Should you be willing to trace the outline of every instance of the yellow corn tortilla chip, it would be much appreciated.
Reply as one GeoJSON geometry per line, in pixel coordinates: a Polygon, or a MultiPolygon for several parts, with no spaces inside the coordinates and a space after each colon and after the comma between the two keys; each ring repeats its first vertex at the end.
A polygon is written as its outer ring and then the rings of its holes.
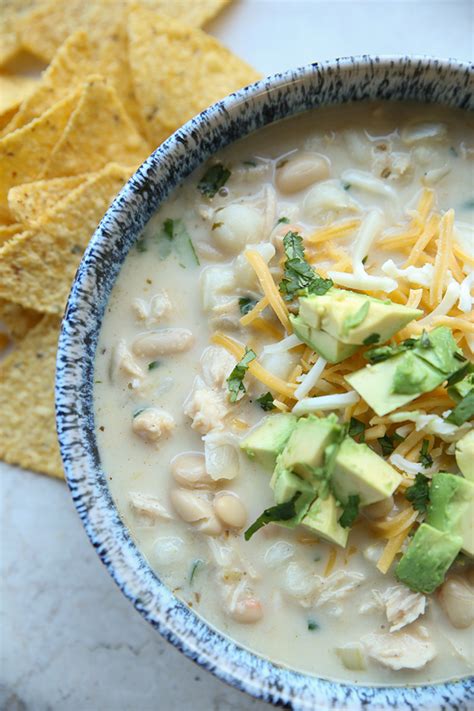
{"type": "Polygon", "coordinates": [[[46,213],[36,229],[23,232],[9,240],[0,250],[0,297],[37,311],[59,315],[63,312],[72,281],[84,250],[96,227],[111,201],[132,172],[132,168],[111,164],[76,188],[52,210],[46,213]]]}
{"type": "Polygon", "coordinates": [[[0,410],[2,414],[0,421],[0,458],[9,463],[61,478],[63,473],[55,426],[54,389],[56,354],[60,320],[55,317],[45,316],[17,347],[0,362],[0,410]]]}
{"type": "Polygon", "coordinates": [[[258,79],[259,75],[254,69],[233,54],[212,37],[203,32],[156,14],[149,9],[135,4],[129,14],[129,54],[135,85],[135,93],[141,108],[149,140],[155,147],[191,117],[231,92],[258,79]]]}
{"type": "Polygon", "coordinates": [[[57,103],[42,115],[25,126],[7,135],[0,140],[0,220],[9,221],[8,192],[14,186],[37,179],[42,171],[47,160],[66,127],[70,115],[78,99],[78,93],[73,93],[57,103]]]}
{"type": "Polygon", "coordinates": [[[20,75],[8,74],[0,74],[0,118],[14,110],[32,93],[38,84],[37,78],[20,75]]]}
{"type": "Polygon", "coordinates": [[[15,56],[21,50],[21,31],[22,23],[25,17],[35,6],[39,4],[37,0],[0,0],[0,66],[2,66],[15,56]]]}
{"type": "Polygon", "coordinates": [[[75,87],[83,82],[84,78],[93,73],[92,51],[86,33],[82,31],[77,31],[68,38],[58,50],[48,68],[44,71],[40,82],[36,82],[36,89],[23,102],[20,108],[6,128],[7,133],[25,125],[42,114],[71,91],[75,87]]]}
{"type": "Polygon", "coordinates": [[[16,341],[23,339],[26,334],[41,320],[43,314],[30,309],[26,309],[19,305],[0,298],[0,321],[5,327],[7,332],[12,339],[16,341]]]}
{"type": "Polygon", "coordinates": [[[149,153],[148,145],[135,128],[131,120],[125,112],[114,89],[106,84],[102,76],[92,77],[86,82],[76,108],[72,113],[63,135],[54,148],[40,177],[47,178],[76,175],[89,171],[97,171],[109,162],[115,161],[125,165],[137,164],[144,160],[149,153]]]}
{"type": "Polygon", "coordinates": [[[193,27],[202,27],[220,12],[231,0],[147,0],[143,0],[144,5],[159,14],[173,18],[193,27]]]}
{"type": "Polygon", "coordinates": [[[22,231],[23,228],[21,224],[15,223],[7,225],[0,225],[0,247],[8,240],[16,234],[22,231]]]}
{"type": "Polygon", "coordinates": [[[46,211],[54,209],[59,202],[68,196],[70,192],[88,179],[92,174],[84,174],[77,176],[36,181],[17,186],[11,189],[8,194],[8,202],[11,214],[20,223],[28,228],[37,226],[46,211]]]}

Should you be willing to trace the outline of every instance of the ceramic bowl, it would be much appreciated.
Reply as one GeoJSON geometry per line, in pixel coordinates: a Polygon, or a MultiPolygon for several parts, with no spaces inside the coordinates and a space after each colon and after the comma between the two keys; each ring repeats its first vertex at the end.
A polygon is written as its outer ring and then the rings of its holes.
{"type": "Polygon", "coordinates": [[[136,172],[113,202],[91,240],[73,284],[62,326],[57,359],[57,424],[62,457],[72,497],[91,542],[116,583],[137,609],[161,634],[185,654],[220,678],[256,697],[293,709],[395,709],[457,710],[473,708],[474,692],[472,681],[466,679],[442,684],[412,687],[374,687],[332,682],[278,666],[238,645],[214,629],[176,598],[157,577],[135,545],[120,518],[107,486],[94,431],[93,380],[95,351],[105,307],[123,261],[144,225],[159,205],[184,178],[216,151],[261,127],[312,108],[363,100],[416,100],[473,110],[474,106],[472,67],[453,60],[443,61],[425,58],[372,58],[364,56],[311,65],[268,78],[227,97],[188,122],[155,151],[136,172]]]}

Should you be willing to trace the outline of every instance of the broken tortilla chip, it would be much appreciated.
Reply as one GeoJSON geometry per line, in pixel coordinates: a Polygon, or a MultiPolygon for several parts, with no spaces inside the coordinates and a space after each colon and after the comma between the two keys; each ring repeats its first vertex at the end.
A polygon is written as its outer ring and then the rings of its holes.
{"type": "Polygon", "coordinates": [[[135,92],[146,125],[147,137],[153,146],[157,146],[186,121],[214,102],[232,92],[258,79],[260,75],[251,67],[220,44],[217,40],[198,29],[187,27],[176,21],[157,15],[149,9],[135,4],[130,11],[128,27],[129,31],[129,54],[135,85],[135,92]]]}
{"type": "Polygon", "coordinates": [[[20,105],[34,90],[38,84],[38,79],[22,75],[8,74],[0,74],[0,120],[6,115],[17,109],[20,105]]]}
{"type": "Polygon", "coordinates": [[[141,136],[124,110],[115,90],[100,76],[89,77],[85,84],[76,107],[71,115],[64,133],[54,148],[40,177],[47,178],[76,175],[90,171],[97,171],[111,161],[115,161],[125,165],[138,165],[149,155],[149,148],[146,142],[141,136]]]}
{"type": "Polygon", "coordinates": [[[76,188],[52,210],[46,213],[38,226],[13,237],[0,250],[0,297],[34,310],[59,315],[63,313],[70,287],[84,250],[97,225],[113,198],[133,171],[129,168],[111,164],[76,188]]]}
{"type": "Polygon", "coordinates": [[[0,362],[0,410],[2,414],[0,421],[0,457],[7,462],[48,474],[60,478],[64,475],[56,436],[54,393],[56,354],[60,320],[46,315],[30,332],[19,345],[0,362]]]}
{"type": "Polygon", "coordinates": [[[22,23],[27,15],[35,6],[39,4],[37,0],[0,0],[0,66],[2,66],[15,56],[21,50],[21,33],[22,23]]]}
{"type": "Polygon", "coordinates": [[[26,309],[19,305],[0,298],[0,321],[5,327],[8,334],[12,340],[17,341],[21,340],[42,318],[43,314],[30,309],[26,309]]]}
{"type": "Polygon", "coordinates": [[[35,120],[0,139],[0,218],[9,221],[9,213],[7,196],[10,188],[16,185],[35,180],[39,177],[50,154],[66,127],[70,115],[78,99],[78,93],[73,93],[57,103],[35,120]]]}
{"type": "Polygon", "coordinates": [[[84,78],[93,73],[92,52],[86,33],[81,30],[71,35],[58,50],[49,66],[43,73],[40,82],[36,81],[36,88],[23,102],[20,108],[6,128],[7,133],[25,125],[42,114],[77,86],[83,83],[84,78]]]}
{"type": "Polygon", "coordinates": [[[8,202],[11,214],[15,219],[27,228],[35,227],[42,218],[45,212],[55,208],[60,201],[68,196],[70,192],[91,177],[91,174],[82,174],[78,176],[37,181],[20,185],[11,189],[8,194],[8,202]]]}
{"type": "Polygon", "coordinates": [[[21,224],[15,223],[7,225],[0,225],[0,247],[8,240],[16,234],[22,231],[23,227],[21,224]]]}

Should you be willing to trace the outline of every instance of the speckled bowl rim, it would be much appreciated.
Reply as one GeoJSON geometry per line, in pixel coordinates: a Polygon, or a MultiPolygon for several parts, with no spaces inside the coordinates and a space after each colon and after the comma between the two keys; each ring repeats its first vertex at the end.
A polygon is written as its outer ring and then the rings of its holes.
{"type": "Polygon", "coordinates": [[[374,687],[334,682],[281,667],[240,646],[214,629],[172,594],[153,572],[133,542],[113,503],[101,465],[94,430],[93,395],[94,354],[104,309],[123,260],[145,222],[172,189],[195,168],[217,150],[262,126],[314,107],[365,99],[414,100],[473,109],[473,65],[451,60],[440,60],[423,57],[362,57],[318,63],[267,78],[231,95],[206,110],[183,126],[150,156],[123,188],[105,215],[88,246],[72,287],[62,325],[58,349],[56,389],[57,428],[64,467],[74,503],[93,546],[114,580],[144,618],[184,654],[225,681],[255,697],[289,708],[300,709],[389,709],[467,710],[474,697],[473,679],[414,687],[374,687]]]}

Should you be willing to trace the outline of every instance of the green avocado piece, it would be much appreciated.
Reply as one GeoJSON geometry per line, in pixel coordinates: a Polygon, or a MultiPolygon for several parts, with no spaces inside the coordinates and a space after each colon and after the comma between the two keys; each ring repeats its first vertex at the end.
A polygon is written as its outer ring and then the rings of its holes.
{"type": "Polygon", "coordinates": [[[422,523],[416,532],[396,568],[395,572],[397,579],[414,591],[429,594],[442,584],[446,573],[460,551],[462,546],[462,540],[461,536],[446,532],[440,531],[426,523],[422,523]]]}
{"type": "Polygon", "coordinates": [[[461,472],[466,478],[472,482],[474,482],[474,430],[471,430],[458,441],[455,446],[455,456],[456,462],[461,472]]]}
{"type": "Polygon", "coordinates": [[[452,332],[449,328],[441,326],[432,330],[427,336],[430,345],[427,347],[422,347],[423,339],[419,339],[413,351],[416,356],[422,359],[443,373],[447,376],[457,371],[463,367],[463,362],[456,357],[456,354],[462,355],[462,351],[458,347],[454,338],[452,332]]]}
{"type": "Polygon", "coordinates": [[[323,465],[326,447],[339,440],[342,431],[335,415],[330,415],[325,418],[319,418],[313,415],[299,419],[277,461],[277,466],[292,472],[310,481],[314,479],[314,469],[323,465]]]}
{"type": "Polygon", "coordinates": [[[446,379],[446,375],[422,360],[413,355],[411,351],[407,351],[374,365],[369,365],[345,377],[346,381],[353,387],[378,415],[382,416],[400,407],[413,400],[424,392],[428,392],[436,388],[446,379]],[[417,374],[419,385],[416,389],[412,381],[409,387],[400,386],[401,376],[414,357],[416,358],[417,374]],[[410,392],[394,392],[394,385],[398,382],[400,390],[410,390],[410,392]],[[419,378],[422,372],[423,377],[419,378]]]}
{"type": "Polygon", "coordinates": [[[393,493],[400,483],[402,478],[394,469],[369,447],[363,443],[357,443],[350,437],[346,437],[343,441],[336,456],[334,469],[332,473],[331,483],[332,489],[337,499],[344,504],[348,501],[349,496],[359,496],[361,506],[365,506],[385,499],[393,493]]]}
{"type": "Polygon", "coordinates": [[[343,510],[338,506],[334,496],[330,495],[326,498],[317,498],[311,505],[308,511],[301,521],[301,524],[314,533],[326,540],[342,547],[346,547],[349,533],[349,528],[343,528],[338,522],[343,510]]]}
{"type": "Polygon", "coordinates": [[[246,452],[250,459],[254,459],[270,471],[275,465],[277,457],[283,449],[292,432],[297,425],[297,417],[289,413],[277,413],[267,417],[260,423],[244,438],[240,444],[241,449],[246,452]]]}
{"type": "Polygon", "coordinates": [[[331,288],[323,295],[313,295],[299,298],[299,315],[305,323],[312,327],[323,331],[334,338],[346,344],[363,345],[365,340],[377,334],[379,343],[384,342],[414,319],[418,318],[424,313],[420,310],[407,307],[388,300],[384,301],[345,289],[331,288]]]}
{"type": "Polygon", "coordinates": [[[303,479],[296,474],[281,467],[277,464],[274,473],[270,481],[270,485],[274,493],[275,502],[278,504],[291,500],[298,490],[303,494],[310,496],[312,501],[315,497],[317,493],[311,483],[303,479]]]}
{"type": "Polygon", "coordinates": [[[468,555],[474,556],[474,484],[460,476],[448,473],[440,472],[433,475],[430,491],[430,503],[426,520],[428,524],[441,531],[449,532],[462,537],[462,551],[468,555]]]}
{"type": "Polygon", "coordinates": [[[453,400],[457,403],[461,401],[474,387],[474,372],[471,372],[458,382],[448,387],[448,393],[453,400]]]}
{"type": "Polygon", "coordinates": [[[358,348],[358,346],[345,344],[339,341],[323,331],[311,327],[299,316],[290,315],[290,320],[293,326],[294,331],[298,338],[312,348],[327,361],[331,363],[338,363],[352,355],[358,348]]]}

